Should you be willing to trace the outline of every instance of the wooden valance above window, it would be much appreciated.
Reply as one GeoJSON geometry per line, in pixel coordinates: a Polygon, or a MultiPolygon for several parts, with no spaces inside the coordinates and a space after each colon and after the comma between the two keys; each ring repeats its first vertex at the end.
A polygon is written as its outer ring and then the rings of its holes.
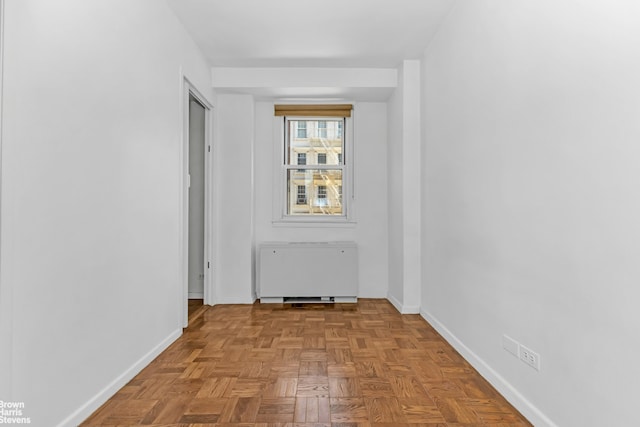
{"type": "Polygon", "coordinates": [[[309,105],[275,105],[275,110],[274,112],[275,116],[323,117],[350,117],[353,106],[350,104],[334,104],[330,105],[326,104],[313,104],[309,105]]]}

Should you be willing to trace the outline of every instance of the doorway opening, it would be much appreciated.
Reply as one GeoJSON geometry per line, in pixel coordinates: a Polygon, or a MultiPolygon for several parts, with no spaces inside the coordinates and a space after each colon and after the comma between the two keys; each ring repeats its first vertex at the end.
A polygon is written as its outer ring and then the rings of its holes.
{"type": "Polygon", "coordinates": [[[191,312],[197,307],[212,303],[212,296],[209,291],[211,279],[209,272],[211,271],[210,251],[211,239],[210,227],[211,221],[210,197],[211,181],[211,143],[210,138],[211,106],[185,78],[184,88],[183,155],[182,168],[183,172],[182,247],[182,278],[183,282],[182,303],[182,326],[187,328],[191,312]]]}
{"type": "Polygon", "coordinates": [[[204,277],[205,273],[204,248],[205,235],[204,230],[204,204],[205,194],[204,190],[205,178],[205,124],[206,108],[190,92],[189,97],[189,138],[188,142],[189,148],[189,186],[188,190],[189,194],[188,243],[188,300],[204,300],[204,277]]]}

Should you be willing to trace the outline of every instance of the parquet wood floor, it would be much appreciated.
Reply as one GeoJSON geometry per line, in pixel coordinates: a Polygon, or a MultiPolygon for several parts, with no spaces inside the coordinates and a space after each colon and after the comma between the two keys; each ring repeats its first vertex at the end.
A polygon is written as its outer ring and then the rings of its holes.
{"type": "Polygon", "coordinates": [[[204,311],[206,311],[207,307],[203,305],[203,299],[188,299],[188,316],[189,322],[192,322],[199,318],[204,311]]]}
{"type": "Polygon", "coordinates": [[[182,336],[82,424],[86,427],[101,426],[272,427],[520,427],[532,426],[418,315],[402,315],[385,299],[361,299],[355,304],[275,304],[229,305],[193,307],[188,327],[182,336]]]}

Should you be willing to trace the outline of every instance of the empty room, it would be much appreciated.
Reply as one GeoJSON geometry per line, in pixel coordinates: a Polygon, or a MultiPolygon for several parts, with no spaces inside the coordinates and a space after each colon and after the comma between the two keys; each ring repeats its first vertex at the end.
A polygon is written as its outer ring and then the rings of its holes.
{"type": "Polygon", "coordinates": [[[279,0],[0,0],[0,423],[41,426],[392,427],[588,427],[637,425],[640,339],[640,164],[640,3],[630,0],[329,0],[322,2],[279,0]]]}

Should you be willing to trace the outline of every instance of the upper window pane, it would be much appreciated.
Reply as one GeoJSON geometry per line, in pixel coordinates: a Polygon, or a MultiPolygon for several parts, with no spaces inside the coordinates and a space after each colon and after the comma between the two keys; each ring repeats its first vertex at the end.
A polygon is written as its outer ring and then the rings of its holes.
{"type": "Polygon", "coordinates": [[[289,127],[289,132],[287,164],[328,165],[338,165],[342,164],[343,141],[342,124],[343,120],[340,119],[330,120],[292,120],[288,121],[289,127]],[[306,163],[300,163],[300,154],[305,152],[306,163]]]}

